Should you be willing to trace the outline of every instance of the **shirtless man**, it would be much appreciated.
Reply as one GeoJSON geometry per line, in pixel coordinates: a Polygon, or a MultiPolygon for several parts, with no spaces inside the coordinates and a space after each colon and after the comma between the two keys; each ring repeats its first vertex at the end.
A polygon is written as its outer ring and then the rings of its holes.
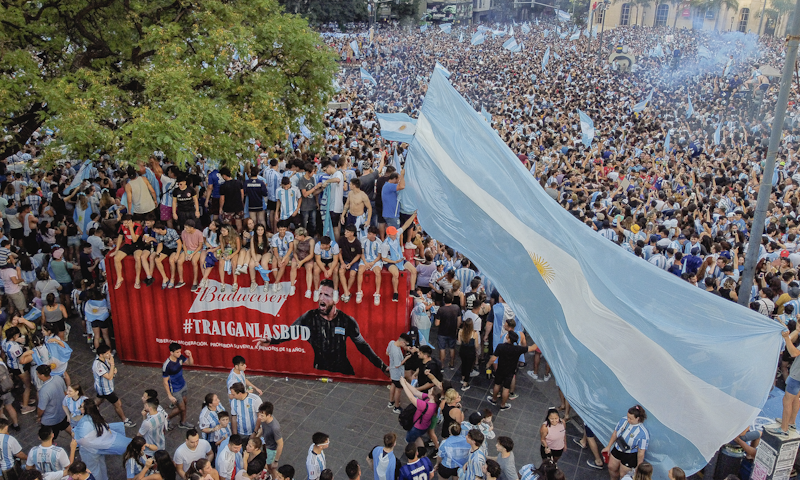
{"type": "Polygon", "coordinates": [[[346,225],[351,224],[355,225],[358,230],[362,230],[361,234],[357,235],[360,238],[366,235],[366,230],[370,224],[372,213],[372,206],[368,196],[360,187],[360,180],[356,178],[350,181],[350,190],[347,201],[344,207],[341,223],[346,225]]]}

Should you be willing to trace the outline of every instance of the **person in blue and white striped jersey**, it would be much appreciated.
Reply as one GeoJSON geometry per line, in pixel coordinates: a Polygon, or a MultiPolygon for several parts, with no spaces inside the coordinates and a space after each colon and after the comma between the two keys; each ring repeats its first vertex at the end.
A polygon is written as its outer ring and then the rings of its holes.
{"type": "Polygon", "coordinates": [[[257,429],[259,425],[258,419],[258,408],[262,402],[260,397],[252,393],[248,393],[244,385],[240,382],[236,382],[229,387],[232,395],[230,413],[233,417],[233,433],[241,435],[252,435],[257,429]]]}
{"type": "Polygon", "coordinates": [[[375,226],[369,227],[366,239],[362,245],[362,252],[363,256],[358,268],[357,279],[356,303],[360,304],[363,298],[362,285],[364,273],[369,270],[373,271],[375,278],[374,306],[380,305],[381,272],[383,265],[381,253],[383,249],[383,244],[378,235],[380,230],[375,226]]]}
{"type": "Polygon", "coordinates": [[[281,180],[281,187],[277,192],[277,203],[276,208],[279,213],[279,220],[287,220],[296,225],[300,224],[297,216],[300,210],[300,204],[302,200],[302,196],[298,188],[291,185],[291,181],[289,177],[283,177],[281,180]]]}
{"type": "Polygon", "coordinates": [[[15,438],[8,434],[10,424],[9,420],[0,417],[0,473],[0,477],[5,478],[9,478],[6,473],[14,467],[15,457],[23,461],[27,460],[27,455],[22,451],[22,447],[15,438]]]}
{"type": "Polygon", "coordinates": [[[458,474],[459,480],[475,480],[479,478],[483,479],[485,474],[483,470],[486,463],[486,459],[485,454],[481,448],[485,437],[478,429],[473,429],[466,434],[467,442],[470,446],[470,452],[466,463],[459,469],[458,474]]]}
{"type": "Polygon", "coordinates": [[[47,426],[42,426],[39,430],[38,435],[41,442],[40,445],[33,447],[29,452],[27,458],[26,466],[28,470],[36,469],[45,474],[64,470],[68,466],[74,461],[77,445],[77,441],[73,438],[70,444],[70,452],[69,457],[64,449],[53,444],[53,431],[51,427],[47,426]]]}
{"type": "Polygon", "coordinates": [[[122,408],[122,402],[114,391],[114,378],[117,373],[112,353],[110,347],[106,344],[102,344],[96,350],[97,356],[92,365],[92,370],[94,378],[94,386],[98,397],[95,401],[99,406],[103,400],[107,400],[114,408],[116,413],[128,428],[134,427],[136,423],[127,418],[122,408]]]}

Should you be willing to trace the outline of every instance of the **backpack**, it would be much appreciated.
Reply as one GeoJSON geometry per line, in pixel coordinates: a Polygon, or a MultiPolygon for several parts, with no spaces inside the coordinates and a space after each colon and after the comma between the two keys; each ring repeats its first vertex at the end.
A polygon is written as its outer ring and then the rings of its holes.
{"type": "Polygon", "coordinates": [[[9,392],[14,388],[14,383],[6,364],[0,361],[0,394],[4,394],[9,392]]]}
{"type": "MultiPolygon", "coordinates": [[[[417,411],[416,405],[410,404],[402,410],[398,417],[398,421],[402,428],[407,431],[410,431],[413,427],[417,419],[415,418],[417,411]]],[[[419,418],[424,417],[429,405],[426,401],[426,406],[419,418]]]]}

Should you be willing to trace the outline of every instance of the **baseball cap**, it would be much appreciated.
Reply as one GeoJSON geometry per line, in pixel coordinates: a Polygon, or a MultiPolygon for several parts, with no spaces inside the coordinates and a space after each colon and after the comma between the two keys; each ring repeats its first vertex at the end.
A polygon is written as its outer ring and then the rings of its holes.
{"type": "Polygon", "coordinates": [[[641,229],[641,228],[638,224],[634,224],[633,226],[632,224],[631,230],[634,234],[638,233],[641,229]]]}
{"type": "Polygon", "coordinates": [[[389,235],[393,235],[397,234],[397,228],[393,226],[389,226],[388,228],[387,226],[386,233],[389,235]]]}
{"type": "Polygon", "coordinates": [[[473,412],[469,417],[469,421],[471,425],[476,425],[480,424],[483,418],[483,416],[481,413],[476,411],[477,412],[473,412]]]}
{"type": "Polygon", "coordinates": [[[678,236],[678,240],[685,240],[686,238],[687,237],[683,234],[681,234],[678,236]]]}
{"type": "Polygon", "coordinates": [[[788,258],[790,254],[791,253],[787,250],[782,250],[780,253],[780,257],[783,258],[788,258]]]}

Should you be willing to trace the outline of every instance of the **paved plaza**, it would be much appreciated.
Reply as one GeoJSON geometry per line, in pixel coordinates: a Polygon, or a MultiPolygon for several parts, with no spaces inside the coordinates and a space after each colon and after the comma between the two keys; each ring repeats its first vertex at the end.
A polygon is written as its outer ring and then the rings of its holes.
{"type": "MultiPolygon", "coordinates": [[[[389,390],[383,385],[369,385],[339,382],[324,383],[320,381],[250,374],[247,378],[264,391],[262,399],[275,405],[275,417],[281,424],[285,447],[280,463],[295,466],[297,480],[306,479],[305,460],[313,432],[321,431],[331,435],[331,445],[326,451],[327,463],[338,480],[346,479],[344,468],[348,460],[355,459],[362,465],[362,479],[371,480],[373,476],[366,463],[366,456],[373,447],[381,443],[383,434],[393,431],[399,436],[395,453],[403,462],[404,432],[398,423],[396,414],[387,408],[389,390]]],[[[558,394],[553,378],[548,382],[535,382],[527,375],[519,374],[517,385],[518,399],[511,401],[512,408],[501,412],[486,400],[492,382],[483,375],[473,378],[472,389],[461,393],[465,418],[472,412],[490,408],[494,413],[494,429],[497,435],[509,436],[514,440],[517,469],[526,464],[540,462],[538,430],[548,408],[559,404],[558,394]]],[[[141,423],[142,395],[145,389],[156,388],[162,401],[166,400],[160,368],[133,366],[119,363],[116,387],[126,414],[137,423],[136,427],[127,429],[128,436],[133,436],[141,423]]],[[[227,374],[187,369],[185,374],[190,391],[188,420],[196,425],[204,395],[211,392],[219,395],[225,408],[229,407],[225,391],[227,374]]],[[[607,472],[590,469],[585,462],[592,456],[588,450],[581,451],[571,439],[581,437],[580,419],[573,419],[568,426],[568,449],[558,463],[568,479],[592,480],[609,478],[607,472]]],[[[94,355],[79,332],[78,321],[72,320],[73,328],[69,341],[74,351],[69,367],[72,382],[79,382],[90,397],[94,395],[91,365],[94,355]]],[[[26,452],[37,443],[37,428],[35,414],[20,415],[22,431],[15,434],[26,452]]],[[[121,457],[107,457],[109,479],[125,479],[121,457]]],[[[167,434],[167,450],[172,454],[184,440],[186,431],[177,428],[167,434]]],[[[108,422],[119,421],[110,405],[104,403],[100,410],[108,422]]],[[[453,379],[457,382],[460,369],[445,369],[445,380],[453,379]]],[[[56,443],[68,448],[67,434],[62,434],[56,443]]],[[[489,440],[489,455],[496,456],[495,441],[489,440]]]]}

